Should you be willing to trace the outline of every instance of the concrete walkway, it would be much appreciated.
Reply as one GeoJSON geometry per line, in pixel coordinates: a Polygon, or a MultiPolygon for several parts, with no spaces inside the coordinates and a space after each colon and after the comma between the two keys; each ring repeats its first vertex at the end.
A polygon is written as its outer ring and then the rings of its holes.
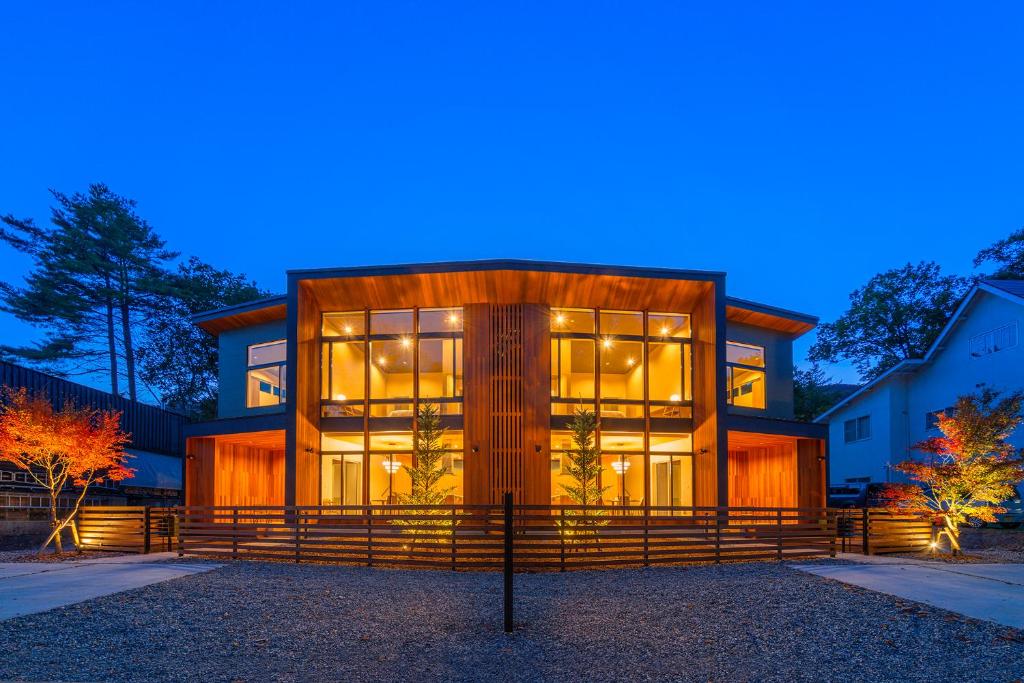
{"type": "Polygon", "coordinates": [[[172,579],[212,570],[222,565],[210,564],[171,563],[163,561],[177,557],[176,553],[155,553],[147,555],[133,555],[76,561],[50,562],[0,563],[0,620],[44,611],[172,579]]]}
{"type": "Polygon", "coordinates": [[[1024,630],[1024,564],[952,564],[903,558],[841,554],[838,558],[850,560],[856,564],[832,564],[792,565],[794,569],[895,596],[919,602],[974,618],[990,621],[1024,630]]]}

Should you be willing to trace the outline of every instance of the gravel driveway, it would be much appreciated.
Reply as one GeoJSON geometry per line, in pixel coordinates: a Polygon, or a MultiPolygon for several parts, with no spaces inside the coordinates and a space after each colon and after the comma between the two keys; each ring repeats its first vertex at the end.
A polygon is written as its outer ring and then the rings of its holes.
{"type": "Polygon", "coordinates": [[[0,622],[0,679],[186,681],[334,680],[339,681],[485,680],[882,681],[1008,681],[1024,676],[1024,633],[848,586],[772,563],[517,576],[517,632],[510,637],[501,633],[501,574],[387,570],[251,562],[237,564],[44,613],[0,622]]]}

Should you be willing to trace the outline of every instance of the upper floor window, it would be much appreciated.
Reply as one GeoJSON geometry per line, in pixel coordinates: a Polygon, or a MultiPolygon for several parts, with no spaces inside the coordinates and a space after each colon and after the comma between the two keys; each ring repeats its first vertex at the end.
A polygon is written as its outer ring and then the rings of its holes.
{"type": "Polygon", "coordinates": [[[650,405],[650,417],[688,417],[692,391],[690,385],[691,368],[689,315],[677,313],[655,313],[563,308],[552,308],[551,313],[551,380],[552,414],[569,415],[578,405],[593,407],[598,402],[601,416],[607,418],[643,418],[645,402],[650,405]]]}
{"type": "Polygon", "coordinates": [[[329,313],[323,315],[322,335],[323,339],[321,389],[324,416],[361,416],[368,410],[372,417],[413,417],[415,400],[437,404],[442,414],[460,414],[462,399],[462,308],[444,308],[438,309],[364,311],[329,313]]]}
{"type": "Polygon", "coordinates": [[[1015,347],[1018,342],[1018,334],[1017,321],[971,337],[969,343],[970,355],[974,358],[982,357],[1009,348],[1015,347]]]}
{"type": "Polygon", "coordinates": [[[938,418],[939,414],[944,414],[947,416],[952,416],[955,412],[955,405],[944,409],[928,412],[925,416],[925,430],[934,430],[938,429],[938,418]]]}
{"type": "Polygon", "coordinates": [[[871,435],[870,430],[870,416],[868,415],[844,421],[844,442],[849,443],[869,439],[871,435]]]}
{"type": "Polygon", "coordinates": [[[250,408],[277,405],[286,403],[286,340],[279,340],[273,342],[250,345],[247,350],[247,377],[246,406],[250,408]]]}
{"type": "Polygon", "coordinates": [[[765,347],[728,341],[726,345],[727,401],[730,405],[759,409],[766,408],[765,369],[765,347]]]}

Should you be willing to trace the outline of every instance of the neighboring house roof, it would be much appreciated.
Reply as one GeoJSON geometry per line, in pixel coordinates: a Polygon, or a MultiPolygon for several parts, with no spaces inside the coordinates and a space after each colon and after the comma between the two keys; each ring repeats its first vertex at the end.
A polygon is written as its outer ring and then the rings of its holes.
{"type": "Polygon", "coordinates": [[[857,400],[895,375],[913,373],[923,366],[931,362],[937,353],[942,350],[952,330],[960,321],[964,313],[982,291],[1024,306],[1024,280],[982,280],[966,294],[941,332],[921,359],[906,359],[851,394],[815,419],[815,422],[823,422],[834,413],[857,400]]]}
{"type": "MultiPolygon", "coordinates": [[[[557,272],[684,280],[689,279],[708,280],[725,276],[720,272],[644,267],[618,266],[505,259],[492,260],[315,269],[288,270],[288,275],[303,278],[364,277],[383,275],[503,270],[557,272]]],[[[192,317],[193,322],[208,332],[216,334],[226,330],[286,318],[286,297],[282,295],[217,310],[200,313],[192,317]]],[[[795,336],[805,333],[817,326],[818,318],[810,315],[733,297],[726,297],[727,318],[735,322],[771,327],[795,336]]]]}

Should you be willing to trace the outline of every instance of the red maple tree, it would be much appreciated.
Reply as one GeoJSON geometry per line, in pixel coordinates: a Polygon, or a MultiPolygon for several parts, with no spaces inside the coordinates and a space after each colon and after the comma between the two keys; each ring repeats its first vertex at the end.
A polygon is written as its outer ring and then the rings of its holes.
{"type": "Polygon", "coordinates": [[[944,436],[928,438],[913,447],[928,456],[925,460],[910,459],[893,466],[915,483],[886,485],[887,508],[894,511],[930,515],[942,528],[940,535],[948,538],[954,555],[962,552],[959,540],[960,526],[972,520],[994,522],[998,514],[1006,511],[999,504],[1013,496],[1015,485],[1024,479],[1024,461],[1019,450],[1007,441],[1022,420],[1021,411],[1024,393],[1017,391],[1005,396],[984,386],[978,393],[959,396],[954,410],[937,414],[938,427],[944,436]]]}
{"type": "Polygon", "coordinates": [[[40,553],[54,540],[56,553],[62,551],[61,532],[72,523],[90,486],[103,480],[119,481],[131,476],[134,471],[126,466],[124,447],[130,440],[130,435],[120,430],[120,413],[78,406],[66,400],[60,409],[56,411],[45,394],[3,387],[0,409],[0,461],[10,462],[29,473],[30,477],[48,492],[51,533],[40,548],[40,553]],[[61,507],[60,496],[69,489],[74,492],[70,506],[61,507]]]}

